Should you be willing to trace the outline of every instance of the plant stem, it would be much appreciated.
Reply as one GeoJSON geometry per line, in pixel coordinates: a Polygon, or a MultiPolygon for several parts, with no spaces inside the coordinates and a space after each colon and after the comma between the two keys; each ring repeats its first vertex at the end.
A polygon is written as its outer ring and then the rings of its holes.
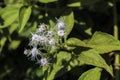
{"type": "Polygon", "coordinates": [[[117,40],[118,38],[118,31],[117,18],[117,13],[116,4],[116,0],[113,0],[113,11],[114,23],[114,36],[117,40]]]}
{"type": "MultiPolygon", "coordinates": [[[[117,39],[119,39],[118,34],[119,34],[118,29],[118,24],[117,13],[116,0],[113,0],[113,10],[114,24],[114,37],[117,39]]],[[[115,54],[115,63],[114,61],[115,67],[115,80],[120,80],[119,73],[120,67],[115,64],[119,64],[120,59],[120,55],[116,53],[115,54]]]]}

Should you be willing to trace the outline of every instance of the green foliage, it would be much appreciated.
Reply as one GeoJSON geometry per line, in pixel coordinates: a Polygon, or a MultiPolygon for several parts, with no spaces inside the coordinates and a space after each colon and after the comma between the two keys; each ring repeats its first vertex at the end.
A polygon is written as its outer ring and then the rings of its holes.
{"type": "Polygon", "coordinates": [[[100,53],[106,53],[110,52],[114,50],[120,50],[120,41],[116,39],[111,35],[109,35],[106,33],[96,32],[93,36],[90,41],[87,42],[87,45],[92,48],[95,49],[100,53]]]}
{"type": "Polygon", "coordinates": [[[0,46],[0,52],[1,52],[4,46],[7,39],[5,38],[7,37],[2,37],[0,40],[0,44],[1,48],[0,46]]]}
{"type": "Polygon", "coordinates": [[[60,52],[56,55],[56,60],[57,62],[53,64],[53,65],[52,69],[53,67],[52,71],[51,69],[47,76],[45,80],[53,80],[54,79],[56,75],[59,76],[61,74],[65,73],[65,71],[63,71],[60,73],[57,72],[59,71],[64,68],[65,68],[65,65],[66,67],[69,62],[71,58],[72,57],[70,53],[62,51],[60,52]],[[58,73],[59,74],[57,74],[57,73],[58,73]]]}
{"type": "MultiPolygon", "coordinates": [[[[114,65],[113,61],[113,56],[108,55],[112,52],[116,52],[116,50],[119,54],[120,48],[120,41],[114,38],[111,34],[113,34],[113,27],[112,29],[113,23],[113,15],[112,8],[114,5],[112,1],[113,0],[4,0],[0,1],[0,61],[1,65],[3,65],[0,70],[0,80],[6,80],[7,76],[11,80],[23,80],[21,79],[30,80],[85,80],[109,80],[109,78],[113,78],[115,74],[112,67],[114,65]],[[50,25],[50,29],[55,29],[56,23],[56,19],[63,21],[65,24],[65,35],[64,37],[60,37],[56,34],[55,33],[56,42],[57,46],[51,48],[51,50],[45,51],[43,49],[43,53],[45,52],[44,56],[50,58],[48,66],[39,67],[39,63],[35,64],[31,61],[28,61],[25,56],[26,55],[21,55],[24,51],[25,47],[31,39],[29,39],[31,33],[34,33],[39,25],[40,24],[44,23],[48,25],[50,25]],[[105,72],[105,79],[103,76],[103,72],[105,72]]],[[[116,1],[117,5],[118,4],[117,8],[118,6],[119,8],[119,1],[116,1]]],[[[27,48],[31,49],[32,47],[31,46],[27,47],[27,48]]],[[[50,49],[47,45],[46,49],[50,49]]],[[[38,46],[38,48],[40,47],[42,46],[38,46]]]]}
{"type": "Polygon", "coordinates": [[[66,6],[70,7],[80,7],[81,5],[81,3],[79,2],[73,2],[75,3],[71,3],[66,6]]]}
{"type": "Polygon", "coordinates": [[[107,71],[113,76],[113,72],[111,67],[107,65],[107,64],[103,58],[99,55],[97,51],[93,50],[87,50],[89,51],[84,51],[80,54],[78,59],[81,63],[90,65],[97,66],[103,68],[107,71]]]}
{"type": "Polygon", "coordinates": [[[96,68],[91,69],[85,72],[80,76],[78,80],[100,80],[101,72],[101,68],[96,67],[96,68]]]}
{"type": "Polygon", "coordinates": [[[39,2],[44,3],[48,3],[58,1],[56,0],[39,0],[39,2]]]}
{"type": "Polygon", "coordinates": [[[19,20],[20,28],[19,32],[21,32],[25,26],[27,22],[30,17],[31,13],[31,6],[25,7],[27,6],[23,6],[20,8],[19,15],[19,20]]]}
{"type": "Polygon", "coordinates": [[[79,39],[75,38],[69,38],[67,41],[67,45],[72,46],[86,46],[86,43],[83,41],[79,39]]]}
{"type": "Polygon", "coordinates": [[[15,21],[17,20],[19,9],[20,8],[12,5],[10,6],[8,6],[4,9],[2,9],[0,14],[2,19],[4,19],[4,21],[3,25],[0,25],[0,28],[4,28],[9,26],[10,25],[15,21]]]}
{"type": "Polygon", "coordinates": [[[91,39],[86,42],[80,40],[76,38],[72,38],[68,39],[67,44],[73,46],[73,45],[76,46],[74,45],[78,46],[82,46],[87,48],[91,48],[93,50],[98,51],[98,54],[102,54],[117,50],[120,50],[120,41],[114,38],[113,36],[106,33],[99,32],[95,32],[92,37],[91,39]]]}
{"type": "Polygon", "coordinates": [[[20,41],[18,40],[19,41],[15,40],[12,40],[12,41],[9,46],[10,49],[16,49],[16,46],[17,48],[20,44],[20,41]]]}

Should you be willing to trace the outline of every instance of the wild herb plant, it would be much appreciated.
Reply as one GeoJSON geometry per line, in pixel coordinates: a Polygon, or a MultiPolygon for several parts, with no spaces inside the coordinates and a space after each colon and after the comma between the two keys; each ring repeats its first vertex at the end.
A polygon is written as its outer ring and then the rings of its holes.
{"type": "MultiPolygon", "coordinates": [[[[6,80],[5,77],[11,74],[18,76],[18,78],[14,77],[8,78],[11,80],[21,79],[26,80],[81,80],[120,80],[120,74],[119,70],[120,66],[120,59],[119,54],[120,46],[118,27],[117,2],[119,5],[119,0],[80,0],[16,0],[4,0],[0,2],[0,43],[1,61],[7,58],[4,54],[5,53],[9,54],[13,51],[16,50],[18,54],[23,54],[22,57],[24,56],[23,60],[19,55],[18,58],[24,62],[25,59],[26,63],[26,66],[22,65],[21,70],[16,70],[19,72],[14,72],[15,68],[17,68],[13,66],[14,63],[8,59],[13,68],[11,67],[9,68],[7,63],[5,63],[5,73],[1,73],[0,79],[6,80]],[[28,64],[34,62],[29,68],[28,64]],[[107,16],[107,19],[103,20],[103,18],[107,16]],[[109,19],[108,17],[110,17],[110,21],[109,19]]],[[[13,58],[17,58],[14,55],[13,58]]],[[[4,67],[0,68],[4,70],[4,67]]]]}

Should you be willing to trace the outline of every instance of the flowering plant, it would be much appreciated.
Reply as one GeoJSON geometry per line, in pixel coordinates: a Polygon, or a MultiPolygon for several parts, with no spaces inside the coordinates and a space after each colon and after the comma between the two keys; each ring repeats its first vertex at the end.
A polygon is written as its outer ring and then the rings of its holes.
{"type": "Polygon", "coordinates": [[[120,62],[120,43],[118,34],[119,34],[118,28],[119,16],[117,10],[119,6],[119,0],[62,0],[1,0],[0,3],[0,62],[2,66],[0,66],[0,80],[111,80],[120,80],[119,76],[120,62]],[[114,20],[113,16],[114,14],[114,20]]]}
{"type": "Polygon", "coordinates": [[[56,27],[49,28],[51,27],[45,24],[40,24],[37,29],[35,33],[32,33],[32,37],[31,35],[29,46],[32,46],[32,49],[31,50],[25,49],[24,54],[28,56],[29,58],[30,56],[30,59],[35,61],[41,65],[41,66],[45,66],[48,65],[49,60],[48,62],[47,58],[49,58],[50,51],[54,48],[57,47],[61,47],[62,43],[61,43],[63,38],[65,34],[65,28],[66,26],[64,22],[59,20],[58,20],[56,25],[54,26],[56,27]],[[42,50],[46,51],[47,52],[42,52],[42,50]],[[55,39],[56,36],[58,39],[55,39]]]}

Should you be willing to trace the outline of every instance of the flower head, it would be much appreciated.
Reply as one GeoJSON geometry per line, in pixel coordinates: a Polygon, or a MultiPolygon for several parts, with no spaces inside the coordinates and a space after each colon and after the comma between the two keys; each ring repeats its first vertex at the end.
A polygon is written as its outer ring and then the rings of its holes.
{"type": "Polygon", "coordinates": [[[35,47],[34,46],[32,50],[31,48],[31,53],[33,57],[37,56],[39,53],[37,48],[35,47]]]}
{"type": "Polygon", "coordinates": [[[40,54],[37,48],[35,47],[34,46],[31,50],[25,49],[24,54],[28,56],[28,58],[29,56],[31,60],[35,60],[36,59],[39,54],[40,56],[40,54]]]}
{"type": "Polygon", "coordinates": [[[39,42],[40,41],[42,37],[36,34],[32,34],[32,41],[39,42]]]}
{"type": "Polygon", "coordinates": [[[58,30],[64,30],[65,28],[65,23],[63,21],[59,20],[58,19],[57,24],[58,30]]]}
{"type": "Polygon", "coordinates": [[[26,55],[28,55],[30,51],[26,49],[24,51],[25,56],[26,55]]]}
{"type": "Polygon", "coordinates": [[[65,31],[63,30],[59,30],[58,32],[58,36],[62,37],[63,35],[64,37],[65,31]]]}
{"type": "Polygon", "coordinates": [[[38,27],[37,32],[36,30],[37,34],[39,32],[44,32],[46,30],[46,26],[48,26],[44,24],[40,24],[38,27]]]}
{"type": "Polygon", "coordinates": [[[41,36],[42,38],[40,40],[40,45],[44,46],[48,45],[48,38],[45,36],[41,36]]]}
{"type": "Polygon", "coordinates": [[[38,63],[40,63],[41,66],[45,66],[49,64],[47,58],[41,58],[38,63]]]}

